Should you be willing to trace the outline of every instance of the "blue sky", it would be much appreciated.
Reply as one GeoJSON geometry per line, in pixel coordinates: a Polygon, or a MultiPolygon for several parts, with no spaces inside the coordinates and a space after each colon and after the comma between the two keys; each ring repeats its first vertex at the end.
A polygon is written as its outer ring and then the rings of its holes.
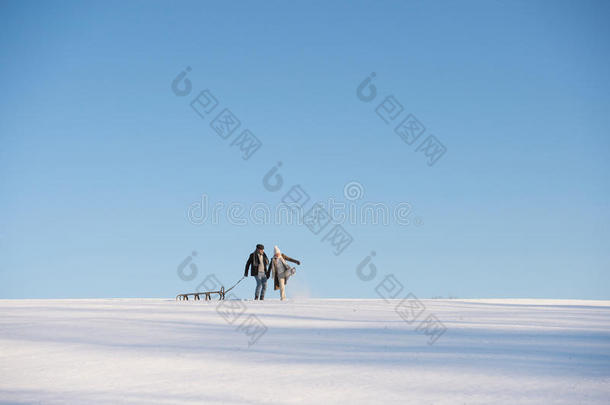
{"type": "MultiPolygon", "coordinates": [[[[304,262],[288,286],[288,296],[376,298],[376,287],[390,273],[404,286],[400,295],[474,297],[610,298],[610,162],[609,4],[603,1],[331,2],[99,2],[4,2],[0,6],[0,214],[0,298],[169,297],[191,290],[212,272],[227,285],[237,281],[255,244],[276,245],[304,262]],[[188,207],[206,194],[211,202],[277,205],[292,185],[300,185],[313,200],[344,200],[344,186],[351,181],[361,184],[365,194],[353,204],[408,202],[412,208],[411,225],[343,224],[353,240],[338,256],[323,237],[329,227],[316,236],[304,225],[275,224],[238,226],[225,221],[196,225],[187,220],[188,207]],[[411,113],[427,128],[421,140],[432,133],[448,151],[430,168],[417,144],[407,145],[374,111],[390,94],[405,108],[399,119],[411,113]],[[242,123],[231,138],[224,140],[209,126],[215,114],[228,107],[242,123]],[[262,142],[262,147],[246,161],[232,141],[246,127],[262,142]],[[216,110],[202,120],[188,104],[206,88],[220,101],[216,110]],[[284,187],[275,193],[263,187],[263,176],[280,160],[284,187]],[[359,279],[354,270],[372,250],[378,274],[371,282],[359,279]],[[355,89],[373,71],[377,98],[368,104],[357,98],[355,89]],[[188,96],[175,96],[171,81],[189,65],[192,90],[188,96]],[[194,250],[198,276],[188,283],[177,276],[178,265],[194,250]]],[[[237,296],[250,298],[254,282],[251,278],[237,287],[237,296]]]]}

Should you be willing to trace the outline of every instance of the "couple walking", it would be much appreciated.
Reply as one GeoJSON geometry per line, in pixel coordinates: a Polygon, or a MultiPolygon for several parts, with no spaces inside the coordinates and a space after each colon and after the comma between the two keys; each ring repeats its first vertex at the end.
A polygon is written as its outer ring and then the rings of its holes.
{"type": "Polygon", "coordinates": [[[264,246],[258,243],[254,252],[250,254],[245,267],[244,277],[247,277],[249,267],[251,276],[255,277],[256,281],[255,300],[263,300],[265,295],[267,281],[272,273],[274,280],[274,290],[280,290],[280,294],[281,300],[285,300],[285,286],[289,277],[295,273],[295,269],[290,267],[286,262],[289,261],[300,265],[300,261],[293,259],[282,253],[276,245],[274,248],[274,255],[270,262],[264,251],[264,246]]]}

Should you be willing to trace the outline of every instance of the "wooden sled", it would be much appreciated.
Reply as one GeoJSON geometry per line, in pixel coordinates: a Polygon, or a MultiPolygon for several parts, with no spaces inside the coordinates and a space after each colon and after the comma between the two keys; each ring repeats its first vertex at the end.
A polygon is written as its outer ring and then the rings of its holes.
{"type": "Polygon", "coordinates": [[[219,300],[225,300],[225,294],[229,291],[225,291],[224,287],[223,285],[219,291],[196,292],[194,293],[177,294],[176,299],[181,301],[185,300],[189,301],[189,296],[193,296],[193,300],[201,300],[201,296],[203,295],[205,301],[209,301],[213,298],[211,296],[215,294],[218,295],[219,300]]]}

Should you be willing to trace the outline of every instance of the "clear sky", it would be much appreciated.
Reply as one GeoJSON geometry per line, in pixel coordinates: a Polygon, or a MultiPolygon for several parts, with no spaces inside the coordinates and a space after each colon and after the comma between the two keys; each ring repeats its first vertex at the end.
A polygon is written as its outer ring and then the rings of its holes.
{"type": "MultiPolygon", "coordinates": [[[[241,278],[245,261],[257,242],[265,244],[269,255],[274,244],[303,262],[287,289],[289,296],[377,298],[376,286],[389,274],[417,297],[527,297],[610,299],[610,73],[610,2],[592,1],[200,2],[117,1],[99,2],[56,2],[2,1],[0,11],[0,298],[95,297],[169,297],[192,290],[212,272],[227,286],[241,278]],[[193,224],[187,217],[189,207],[206,195],[210,205],[238,203],[248,210],[257,202],[275,208],[294,184],[311,196],[306,209],[316,200],[348,202],[356,209],[366,203],[411,204],[410,224],[342,224],[354,240],[337,256],[326,235],[333,223],[316,235],[306,226],[297,224],[234,224],[222,217],[218,223],[193,224]],[[393,129],[410,113],[427,128],[424,134],[410,146],[393,129]],[[209,124],[226,107],[242,122],[226,141],[209,124]],[[446,153],[430,167],[420,143],[431,133],[446,147],[446,153]],[[236,139],[247,128],[263,143],[260,149],[244,161],[236,139]],[[206,88],[218,101],[217,107],[202,119],[189,105],[206,88]],[[390,95],[404,107],[397,119],[386,124],[375,110],[390,95]],[[357,86],[373,71],[377,98],[367,103],[357,97],[357,86]],[[281,160],[282,189],[270,192],[263,184],[264,175],[281,160]],[[368,282],[358,277],[355,269],[373,250],[377,275],[368,282]],[[179,279],[176,268],[194,251],[197,274],[193,281],[179,279]],[[181,97],[172,91],[172,82],[188,65],[191,93],[181,97]],[[346,200],[344,186],[355,181],[360,200],[346,200]]],[[[254,281],[248,278],[236,290],[238,297],[251,298],[254,281]]]]}

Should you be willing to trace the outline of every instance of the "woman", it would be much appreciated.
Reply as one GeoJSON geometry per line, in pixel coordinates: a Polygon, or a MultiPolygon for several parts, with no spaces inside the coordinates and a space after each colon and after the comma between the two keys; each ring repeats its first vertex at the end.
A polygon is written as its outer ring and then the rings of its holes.
{"type": "Polygon", "coordinates": [[[285,286],[289,277],[295,273],[295,269],[290,267],[286,262],[287,260],[295,263],[300,264],[298,260],[293,259],[281,253],[278,247],[274,245],[274,255],[271,261],[269,269],[273,272],[274,282],[274,290],[280,289],[281,300],[285,300],[285,286]]]}

